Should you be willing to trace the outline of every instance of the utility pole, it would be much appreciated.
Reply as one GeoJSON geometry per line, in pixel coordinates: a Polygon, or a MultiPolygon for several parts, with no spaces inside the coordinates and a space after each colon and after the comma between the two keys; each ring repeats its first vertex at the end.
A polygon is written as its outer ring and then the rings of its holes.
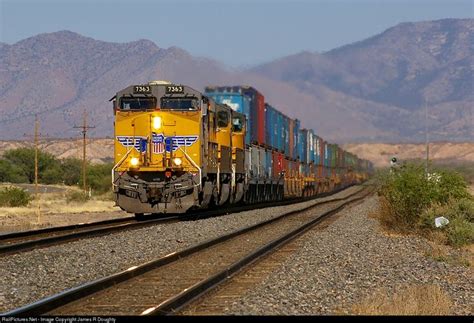
{"type": "MultiPolygon", "coordinates": [[[[34,168],[34,179],[35,189],[34,198],[37,204],[37,219],[38,225],[41,221],[41,219],[40,202],[38,192],[38,179],[39,173],[38,168],[39,160],[38,156],[39,146],[39,139],[41,135],[39,132],[39,122],[38,117],[39,116],[35,115],[35,119],[34,134],[33,136],[34,140],[35,153],[34,168]]],[[[25,134],[23,136],[31,138],[31,135],[25,134]]]]}
{"type": "Polygon", "coordinates": [[[35,172],[35,198],[36,200],[38,189],[38,141],[39,123],[38,118],[39,117],[35,116],[35,130],[34,135],[35,155],[35,166],[34,170],[35,172]]]}
{"type": "Polygon", "coordinates": [[[83,125],[81,126],[74,126],[74,128],[78,128],[82,129],[83,141],[83,165],[82,169],[83,175],[83,185],[84,195],[87,195],[86,174],[86,140],[87,130],[90,129],[95,128],[95,126],[88,126],[87,123],[87,112],[88,111],[84,110],[83,121],[83,125]]]}
{"type": "Polygon", "coordinates": [[[426,101],[424,101],[425,113],[425,135],[426,153],[426,158],[425,171],[426,175],[428,174],[429,156],[429,143],[428,124],[428,110],[427,106],[426,101]]]}
{"type": "Polygon", "coordinates": [[[40,202],[38,198],[38,149],[39,123],[37,115],[35,117],[35,131],[34,135],[35,151],[35,199],[37,202],[37,220],[38,224],[40,223],[41,219],[40,206],[40,202]]]}

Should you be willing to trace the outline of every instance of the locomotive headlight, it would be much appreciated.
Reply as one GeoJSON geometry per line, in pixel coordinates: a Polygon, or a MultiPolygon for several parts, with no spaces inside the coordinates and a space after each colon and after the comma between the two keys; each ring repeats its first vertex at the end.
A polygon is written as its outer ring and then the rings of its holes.
{"type": "Polygon", "coordinates": [[[133,166],[138,166],[139,162],[139,159],[135,157],[132,157],[130,160],[130,165],[133,166]]]}
{"type": "Polygon", "coordinates": [[[182,159],[178,157],[177,157],[173,159],[173,163],[177,166],[180,166],[182,163],[182,159]]]}
{"type": "Polygon", "coordinates": [[[162,119],[160,118],[162,117],[156,116],[152,118],[152,125],[154,129],[160,129],[162,124],[162,119]]]}

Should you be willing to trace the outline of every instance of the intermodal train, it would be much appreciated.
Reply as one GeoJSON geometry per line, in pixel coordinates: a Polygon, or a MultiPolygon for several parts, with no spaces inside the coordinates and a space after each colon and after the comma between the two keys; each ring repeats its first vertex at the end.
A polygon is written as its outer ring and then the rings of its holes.
{"type": "Polygon", "coordinates": [[[161,81],[153,81],[146,84],[131,85],[120,91],[112,98],[114,111],[115,164],[112,171],[112,180],[116,203],[122,209],[139,217],[151,213],[184,213],[189,210],[223,206],[231,204],[282,200],[287,198],[317,195],[324,192],[330,192],[367,179],[372,170],[372,164],[324,140],[310,129],[301,128],[300,121],[287,116],[266,102],[263,94],[251,86],[208,86],[203,93],[185,85],[161,81]]]}

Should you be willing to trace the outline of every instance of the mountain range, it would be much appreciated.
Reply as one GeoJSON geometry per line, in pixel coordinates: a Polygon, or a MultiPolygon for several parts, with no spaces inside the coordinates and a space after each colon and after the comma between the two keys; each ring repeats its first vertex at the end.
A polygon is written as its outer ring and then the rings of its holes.
{"type": "Polygon", "coordinates": [[[399,24],[373,37],[323,53],[302,52],[243,70],[233,70],[212,59],[196,57],[177,47],[161,48],[149,40],[139,40],[127,43],[115,43],[96,40],[70,31],[63,31],[36,35],[11,45],[0,42],[0,140],[22,139],[33,133],[34,115],[39,117],[42,135],[65,138],[79,136],[79,130],[73,127],[81,124],[83,111],[87,110],[89,122],[94,127],[89,134],[96,137],[113,136],[113,110],[109,100],[119,90],[131,84],[142,84],[152,80],[165,80],[189,85],[201,91],[207,85],[227,85],[244,84],[253,86],[261,91],[268,102],[289,116],[302,120],[303,127],[312,128],[322,137],[335,142],[383,141],[388,142],[416,142],[425,140],[425,119],[431,140],[460,141],[474,141],[474,19],[444,19],[442,20],[399,24]]]}

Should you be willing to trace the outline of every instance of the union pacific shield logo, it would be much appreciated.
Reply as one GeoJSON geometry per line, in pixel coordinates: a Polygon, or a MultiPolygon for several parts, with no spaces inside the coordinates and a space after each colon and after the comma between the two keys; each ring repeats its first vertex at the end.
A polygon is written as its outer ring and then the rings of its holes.
{"type": "MultiPolygon", "coordinates": [[[[162,134],[152,133],[152,152],[155,154],[161,154],[165,151],[169,152],[178,150],[179,147],[188,147],[194,144],[197,140],[198,136],[194,135],[188,136],[180,136],[166,137],[162,134]]],[[[139,136],[117,136],[117,140],[126,148],[133,147],[139,152],[145,152],[147,149],[147,137],[139,136]]]]}

